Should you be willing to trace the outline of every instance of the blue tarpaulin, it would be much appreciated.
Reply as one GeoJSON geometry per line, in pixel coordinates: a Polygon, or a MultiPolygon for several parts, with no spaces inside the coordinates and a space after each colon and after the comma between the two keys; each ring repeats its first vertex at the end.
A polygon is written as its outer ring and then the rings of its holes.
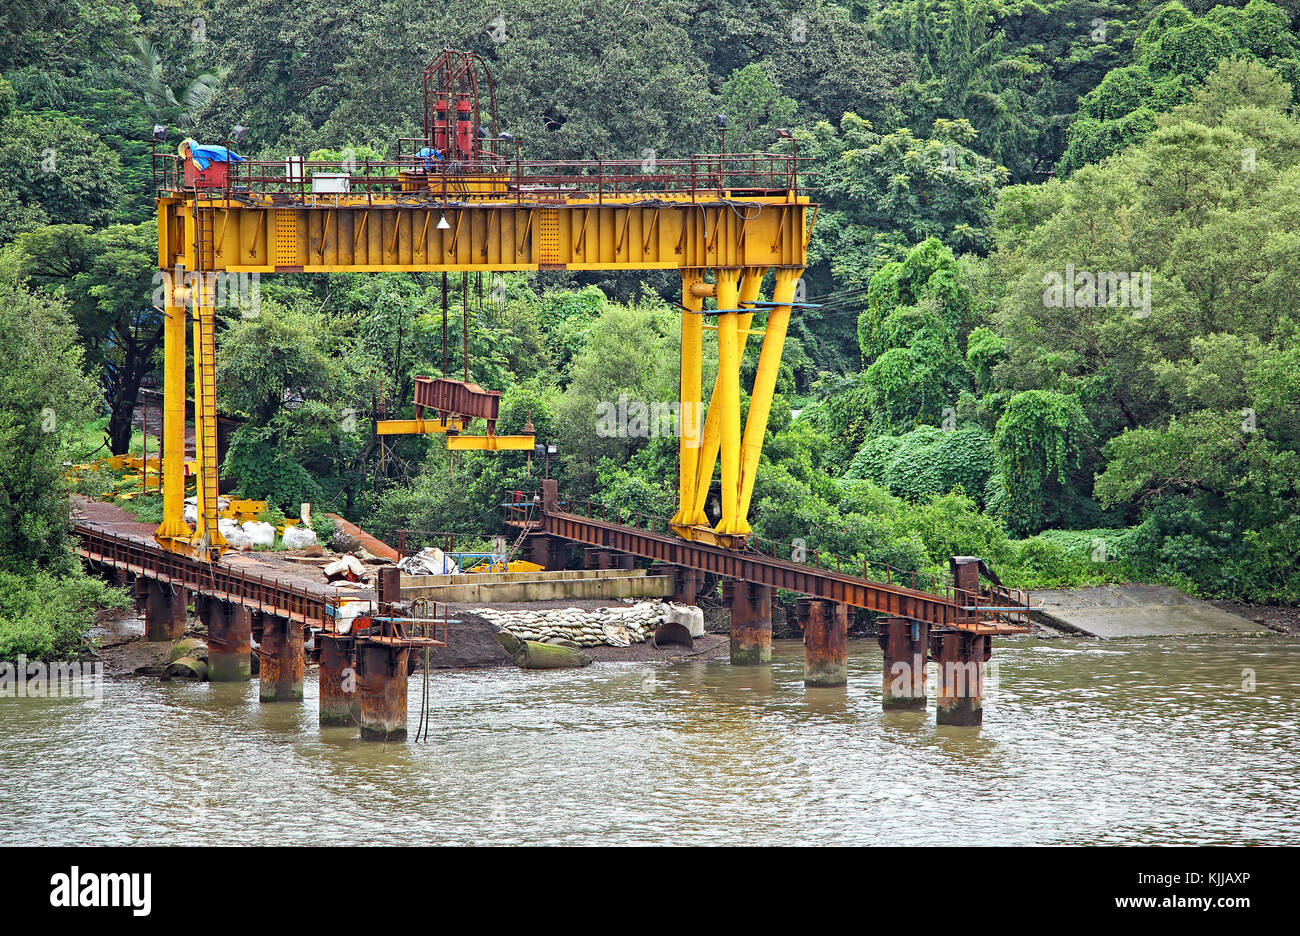
{"type": "Polygon", "coordinates": [[[423,147],[416,153],[416,157],[424,160],[425,168],[427,169],[432,167],[433,162],[441,162],[445,158],[439,149],[427,147],[423,147]]]}
{"type": "Polygon", "coordinates": [[[206,170],[214,162],[241,162],[246,161],[245,157],[219,145],[201,145],[190,139],[186,139],[181,145],[181,155],[183,156],[187,147],[191,157],[200,170],[206,170]]]}

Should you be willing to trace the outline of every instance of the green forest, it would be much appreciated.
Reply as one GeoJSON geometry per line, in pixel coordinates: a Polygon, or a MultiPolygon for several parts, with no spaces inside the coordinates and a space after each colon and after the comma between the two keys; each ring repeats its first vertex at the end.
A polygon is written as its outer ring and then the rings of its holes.
{"type": "MultiPolygon", "coordinates": [[[[803,288],[809,304],[793,318],[752,505],[755,534],[860,566],[864,559],[939,574],[952,554],[981,555],[1006,583],[1022,587],[1129,581],[1168,583],[1199,596],[1260,603],[1300,601],[1300,306],[1293,285],[1300,273],[1300,0],[1227,4],[1101,0],[545,0],[414,5],[385,0],[6,0],[0,3],[0,503],[0,656],[65,652],[96,608],[126,597],[80,575],[68,549],[66,463],[130,450],[137,394],[161,366],[150,132],[166,125],[169,152],[185,137],[219,143],[239,124],[247,157],[389,156],[397,139],[421,133],[421,70],[444,46],[480,52],[493,72],[500,121],[530,159],[675,157],[718,150],[715,114],[726,114],[730,152],[798,152],[818,211],[803,288]]],[[[240,419],[222,469],[233,489],[293,515],[303,500],[351,519],[380,538],[404,528],[494,534],[506,491],[535,489],[541,468],[524,453],[449,453],[438,436],[402,437],[381,454],[374,415],[412,415],[413,377],[443,373],[441,275],[265,275],[257,310],[221,309],[217,382],[219,410],[240,419]]],[[[549,466],[566,496],[669,517],[678,485],[675,438],[605,438],[595,430],[600,402],[677,398],[680,282],[676,274],[615,275],[550,272],[451,280],[449,376],[462,374],[464,327],[473,381],[502,392],[500,432],[520,432],[527,422],[559,451],[549,466]]],[[[741,378],[752,380],[759,348],[750,342],[741,378]]],[[[148,520],[157,500],[134,506],[148,520]]]]}

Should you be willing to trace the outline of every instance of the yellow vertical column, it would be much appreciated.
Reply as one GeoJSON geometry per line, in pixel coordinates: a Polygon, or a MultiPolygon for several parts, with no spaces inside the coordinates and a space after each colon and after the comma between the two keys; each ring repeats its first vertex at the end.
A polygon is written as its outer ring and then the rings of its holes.
{"type": "MultiPolygon", "coordinates": [[[[715,382],[702,437],[697,470],[695,502],[699,516],[698,523],[706,522],[703,510],[712,480],[720,445],[720,408],[718,404],[719,384],[715,382]]],[[[742,308],[747,308],[746,304],[757,300],[762,280],[766,270],[761,268],[746,268],[740,282],[739,303],[742,308]]],[[[742,311],[736,316],[738,352],[738,359],[743,361],[745,350],[754,313],[742,311]]]]}
{"type": "Polygon", "coordinates": [[[193,321],[193,357],[194,377],[193,386],[194,408],[194,457],[196,505],[196,524],[194,532],[194,543],[202,543],[206,530],[205,516],[206,496],[203,474],[204,458],[201,424],[203,410],[202,383],[198,377],[202,346],[197,302],[201,301],[196,293],[196,303],[193,321]]]}
{"type": "Polygon", "coordinates": [[[718,270],[716,274],[718,313],[717,322],[718,348],[718,370],[715,393],[716,405],[719,411],[720,471],[722,515],[716,531],[724,534],[734,532],[737,505],[739,500],[741,428],[740,417],[738,307],[739,300],[738,287],[740,270],[718,270]]]}
{"type": "Polygon", "coordinates": [[[219,530],[218,517],[219,472],[215,389],[215,278],[210,274],[202,274],[197,285],[199,292],[195,308],[195,412],[196,464],[199,470],[196,488],[198,492],[197,516],[198,522],[194,543],[201,558],[219,558],[227,544],[219,530]]]}
{"type": "Polygon", "coordinates": [[[174,281],[176,272],[169,270],[163,273],[165,296],[163,406],[163,425],[161,459],[161,469],[163,500],[163,521],[156,530],[155,537],[161,545],[174,551],[182,551],[188,543],[193,530],[184,521],[185,402],[186,396],[186,291],[180,283],[174,281]]]}
{"type": "Polygon", "coordinates": [[[699,274],[692,271],[682,271],[682,299],[679,448],[679,497],[678,510],[670,522],[685,526],[704,522],[703,511],[695,499],[697,469],[699,460],[701,436],[702,352],[702,316],[703,298],[693,295],[691,286],[701,281],[699,274]]]}
{"type": "Polygon", "coordinates": [[[740,487],[736,512],[737,532],[748,533],[750,529],[747,518],[761,451],[764,439],[793,301],[796,285],[804,270],[797,269],[777,269],[773,296],[773,305],[770,309],[743,438],[740,487]]]}

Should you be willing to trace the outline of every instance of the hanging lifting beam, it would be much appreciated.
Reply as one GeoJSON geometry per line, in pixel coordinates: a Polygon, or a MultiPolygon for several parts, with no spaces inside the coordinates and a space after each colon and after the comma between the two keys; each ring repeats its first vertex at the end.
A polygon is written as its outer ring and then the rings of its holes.
{"type": "Polygon", "coordinates": [[[453,419],[446,420],[438,419],[417,419],[376,420],[375,426],[377,435],[431,434],[454,433],[461,431],[464,427],[463,422],[453,419]]]}

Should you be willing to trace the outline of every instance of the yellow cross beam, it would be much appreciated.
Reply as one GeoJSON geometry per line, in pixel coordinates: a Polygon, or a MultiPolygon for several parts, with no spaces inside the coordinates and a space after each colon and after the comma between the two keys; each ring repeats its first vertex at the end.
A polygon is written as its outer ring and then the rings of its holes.
{"type": "Polygon", "coordinates": [[[447,450],[454,451],[478,450],[483,451],[503,451],[507,450],[532,451],[535,444],[535,435],[488,435],[484,436],[468,435],[447,435],[447,450]]]}
{"type": "Polygon", "coordinates": [[[458,432],[464,428],[463,421],[452,419],[448,420],[434,419],[398,419],[376,421],[376,431],[378,435],[427,434],[458,432]]]}

